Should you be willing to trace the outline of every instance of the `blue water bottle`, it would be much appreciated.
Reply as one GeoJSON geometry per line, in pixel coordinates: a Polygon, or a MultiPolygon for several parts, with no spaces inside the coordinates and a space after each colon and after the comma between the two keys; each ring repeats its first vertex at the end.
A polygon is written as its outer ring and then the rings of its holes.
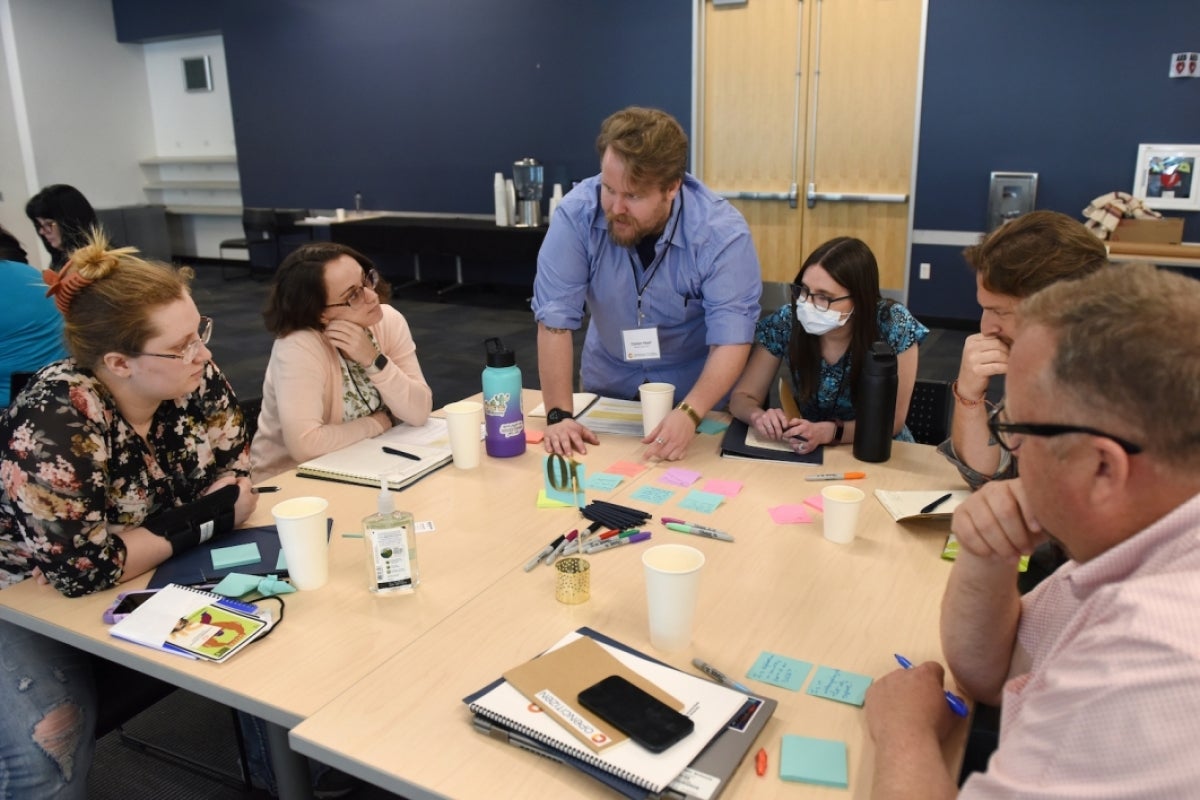
{"type": "Polygon", "coordinates": [[[522,403],[522,377],[513,351],[503,346],[500,339],[495,337],[485,340],[487,355],[485,368],[482,373],[482,381],[486,434],[485,442],[487,455],[494,457],[510,457],[524,454],[526,447],[522,403]]]}

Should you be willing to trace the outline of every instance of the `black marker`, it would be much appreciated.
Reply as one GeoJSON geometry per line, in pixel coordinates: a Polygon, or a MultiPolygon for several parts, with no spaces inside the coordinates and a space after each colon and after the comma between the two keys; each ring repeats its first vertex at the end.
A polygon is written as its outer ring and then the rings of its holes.
{"type": "Polygon", "coordinates": [[[411,453],[387,446],[383,446],[382,449],[385,453],[402,457],[416,461],[420,461],[422,457],[411,453]]]}
{"type": "Polygon", "coordinates": [[[923,514],[932,512],[953,496],[952,493],[947,493],[928,504],[922,508],[919,513],[923,514]]]}

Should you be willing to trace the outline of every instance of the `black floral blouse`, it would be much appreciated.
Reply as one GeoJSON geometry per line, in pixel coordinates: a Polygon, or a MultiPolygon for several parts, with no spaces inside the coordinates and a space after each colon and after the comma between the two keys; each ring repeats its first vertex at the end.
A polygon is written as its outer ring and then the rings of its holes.
{"type": "Polygon", "coordinates": [[[79,596],[112,586],[122,577],[127,549],[119,532],[136,527],[160,510],[193,502],[220,477],[249,475],[249,454],[243,417],[229,383],[213,363],[207,364],[200,388],[181,399],[163,402],[155,413],[148,436],[150,447],[121,415],[106,387],[89,371],[66,359],[45,367],[0,419],[0,588],[22,581],[37,567],[64,596],[79,596]]]}

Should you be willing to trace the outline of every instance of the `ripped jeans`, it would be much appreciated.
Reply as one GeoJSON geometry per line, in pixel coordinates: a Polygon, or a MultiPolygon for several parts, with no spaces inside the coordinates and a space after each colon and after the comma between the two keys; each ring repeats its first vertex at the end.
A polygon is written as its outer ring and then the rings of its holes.
{"type": "Polygon", "coordinates": [[[0,621],[0,774],[0,800],[16,798],[86,798],[88,777],[94,751],[97,697],[90,658],[86,653],[7,622],[0,621]]]}

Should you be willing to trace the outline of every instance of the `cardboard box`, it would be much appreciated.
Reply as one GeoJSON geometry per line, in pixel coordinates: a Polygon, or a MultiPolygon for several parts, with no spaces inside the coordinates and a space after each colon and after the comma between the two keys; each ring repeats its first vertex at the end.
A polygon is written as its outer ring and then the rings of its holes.
{"type": "Polygon", "coordinates": [[[1160,219],[1122,219],[1115,230],[1110,235],[1110,241],[1133,243],[1177,244],[1182,242],[1184,222],[1183,218],[1164,218],[1160,219]]]}

